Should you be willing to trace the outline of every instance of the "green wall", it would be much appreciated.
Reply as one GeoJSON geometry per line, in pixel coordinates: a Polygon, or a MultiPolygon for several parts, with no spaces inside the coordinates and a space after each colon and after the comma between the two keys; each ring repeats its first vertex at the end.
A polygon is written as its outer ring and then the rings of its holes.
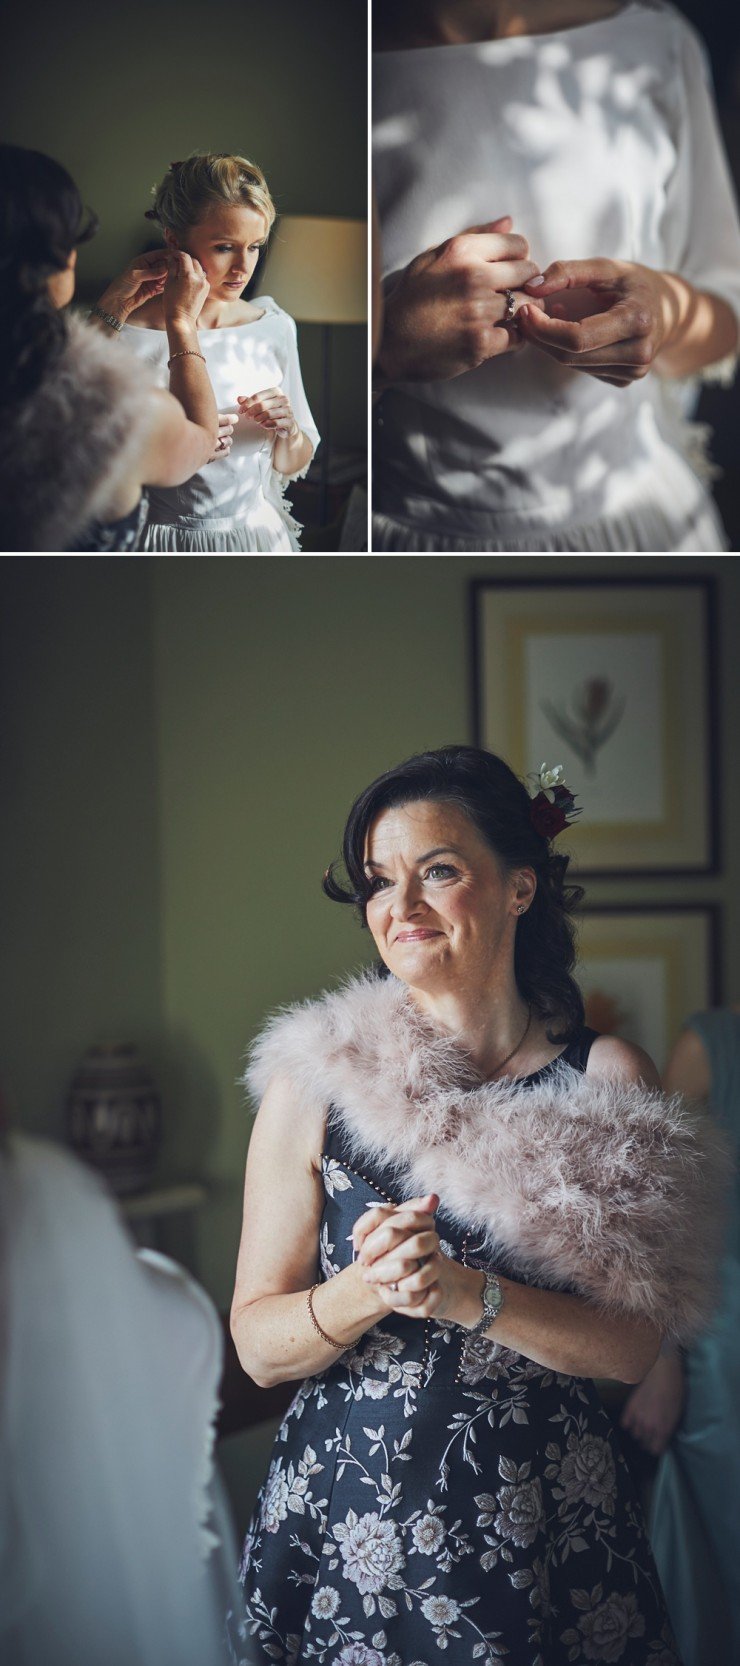
{"type": "MultiPolygon", "coordinates": [[[[56,1134],[68,1073],[90,1040],[127,1034],[140,1041],[157,1073],[165,1098],[164,1176],[204,1176],[211,1192],[198,1223],[192,1263],[220,1305],[230,1300],[249,1121],[237,1079],[245,1046],[273,1005],[312,994],[368,957],[368,942],[350,913],[324,900],[319,879],[338,849],[345,812],[356,791],[387,764],[418,748],[469,736],[468,581],[471,575],[530,576],[716,572],[720,588],[725,874],[717,879],[631,881],[628,894],[637,901],[718,900],[725,904],[725,992],[740,994],[740,789],[730,715],[740,710],[740,564],[736,558],[677,559],[551,558],[172,559],[114,562],[49,557],[0,563],[0,617],[3,639],[0,786],[5,807],[0,871],[3,1071],[22,1125],[56,1134]]],[[[228,1442],[228,1473],[241,1518],[260,1475],[269,1431],[228,1442]]],[[[624,890],[604,881],[589,887],[594,900],[618,899],[624,890]]]]}
{"type": "Polygon", "coordinates": [[[95,1040],[137,1038],[153,1063],[157,1060],[162,1014],[157,738],[153,716],[153,646],[148,574],[143,565],[5,558],[0,567],[0,1078],[19,1122],[31,1131],[61,1135],[63,1102],[69,1077],[84,1049],[95,1040]]]}

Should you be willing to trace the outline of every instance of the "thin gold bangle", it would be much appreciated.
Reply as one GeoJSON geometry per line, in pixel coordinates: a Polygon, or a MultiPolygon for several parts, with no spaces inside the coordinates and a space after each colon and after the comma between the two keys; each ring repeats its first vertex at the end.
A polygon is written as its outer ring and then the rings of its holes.
{"type": "Polygon", "coordinates": [[[318,1322],[314,1312],[312,1299],[315,1291],[319,1286],[318,1282],[311,1287],[307,1294],[307,1306],[312,1325],[320,1337],[329,1345],[338,1351],[343,1352],[347,1345],[343,1343],[338,1342],[326,1333],[318,1322]]]}
{"type": "Polygon", "coordinates": [[[196,350],[178,350],[168,359],[167,368],[170,368],[175,359],[185,356],[195,356],[206,362],[204,355],[196,350]]]}

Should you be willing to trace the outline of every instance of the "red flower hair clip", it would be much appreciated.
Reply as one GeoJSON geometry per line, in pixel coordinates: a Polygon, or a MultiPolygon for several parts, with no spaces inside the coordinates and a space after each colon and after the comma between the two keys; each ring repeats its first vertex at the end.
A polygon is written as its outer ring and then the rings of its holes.
{"type": "Polygon", "coordinates": [[[543,763],[536,779],[538,791],[531,801],[530,816],[535,830],[543,837],[549,840],[553,839],[576,819],[581,813],[581,808],[576,806],[575,796],[563,782],[563,765],[550,768],[543,763]]]}

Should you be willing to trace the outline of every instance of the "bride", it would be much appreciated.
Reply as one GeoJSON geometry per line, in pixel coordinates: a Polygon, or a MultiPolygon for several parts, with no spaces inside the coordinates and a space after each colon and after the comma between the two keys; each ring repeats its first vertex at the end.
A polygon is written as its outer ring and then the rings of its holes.
{"type": "MultiPolygon", "coordinates": [[[[243,298],[276,215],[264,177],[258,167],[241,156],[200,153],[170,166],[148,215],[161,226],[169,251],[183,251],[201,265],[211,289],[198,318],[198,348],[205,361],[221,414],[219,448],[213,461],[179,488],[150,492],[148,521],[142,548],[151,552],[287,552],[300,549],[298,527],[282,494],[286,483],[306,473],[319,439],[302,385],[294,322],[268,295],[253,303],[243,298]]],[[[162,295],[156,293],[123,325],[122,342],[164,382],[167,375],[168,348],[162,295]]],[[[106,312],[104,296],[98,306],[106,312]]]]}

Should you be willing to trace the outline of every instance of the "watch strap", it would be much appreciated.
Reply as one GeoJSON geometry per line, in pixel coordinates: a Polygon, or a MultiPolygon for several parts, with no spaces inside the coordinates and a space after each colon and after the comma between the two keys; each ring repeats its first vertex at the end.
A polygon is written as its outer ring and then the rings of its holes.
{"type": "Polygon", "coordinates": [[[98,305],[93,305],[90,309],[90,316],[94,316],[99,318],[109,326],[117,331],[121,330],[123,326],[123,321],[118,319],[114,315],[104,312],[98,305]]]}

